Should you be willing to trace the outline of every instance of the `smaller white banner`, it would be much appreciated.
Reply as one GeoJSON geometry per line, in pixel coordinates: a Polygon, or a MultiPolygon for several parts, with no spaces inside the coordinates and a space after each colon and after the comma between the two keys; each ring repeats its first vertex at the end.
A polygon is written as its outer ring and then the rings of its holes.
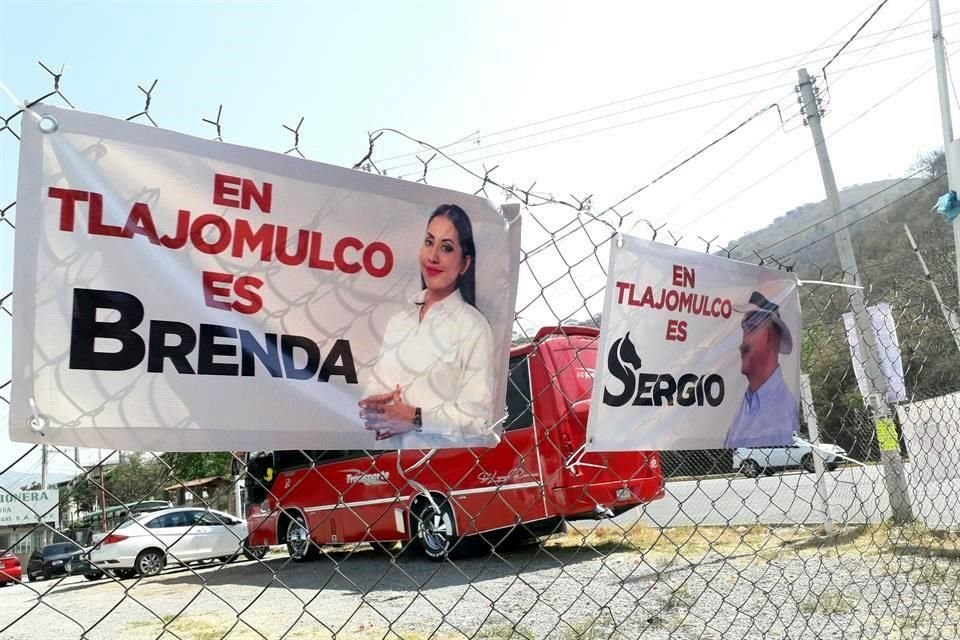
{"type": "MultiPolygon", "coordinates": [[[[893,403],[907,401],[907,395],[904,379],[902,359],[896,327],[889,303],[882,303],[867,308],[872,327],[874,339],[874,351],[883,376],[887,383],[887,402],[893,403]]],[[[854,370],[860,392],[863,397],[868,396],[868,384],[863,364],[866,356],[859,342],[859,333],[854,330],[856,325],[853,313],[844,313],[843,318],[854,370]]]]}
{"type": "Polygon", "coordinates": [[[588,425],[588,451],[655,450],[752,447],[789,445],[799,425],[800,308],[795,275],[626,236],[611,252],[600,345],[588,425]]]}
{"type": "Polygon", "coordinates": [[[0,491],[0,527],[13,527],[37,524],[43,522],[50,523],[55,527],[59,527],[59,490],[49,489],[45,490],[15,491],[0,491]]]}

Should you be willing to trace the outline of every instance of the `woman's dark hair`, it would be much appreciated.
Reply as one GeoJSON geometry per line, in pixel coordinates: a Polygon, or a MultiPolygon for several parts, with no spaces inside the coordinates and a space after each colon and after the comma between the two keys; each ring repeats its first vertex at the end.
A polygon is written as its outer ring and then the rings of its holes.
{"type": "MultiPolygon", "coordinates": [[[[461,207],[451,204],[442,204],[431,214],[428,220],[428,226],[433,219],[439,216],[443,216],[450,220],[458,233],[461,249],[464,257],[470,256],[470,263],[463,275],[458,276],[457,285],[463,299],[472,306],[476,307],[476,284],[475,280],[476,250],[473,238],[472,225],[467,214],[461,207]]],[[[421,274],[421,285],[424,289],[426,285],[421,274]]]]}

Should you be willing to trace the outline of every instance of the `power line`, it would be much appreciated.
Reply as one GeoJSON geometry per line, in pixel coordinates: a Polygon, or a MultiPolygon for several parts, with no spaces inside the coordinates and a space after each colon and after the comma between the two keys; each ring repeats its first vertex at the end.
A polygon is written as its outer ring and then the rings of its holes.
{"type": "MultiPolygon", "coordinates": [[[[857,61],[858,64],[868,57],[878,47],[884,44],[893,33],[905,26],[905,23],[913,17],[918,12],[926,6],[929,0],[921,0],[917,7],[900,22],[897,26],[892,29],[888,30],[886,35],[880,40],[872,45],[868,49],[857,61]]],[[[831,99],[831,83],[827,82],[825,69],[823,72],[827,95],[827,102],[829,103],[831,99]]],[[[832,84],[834,87],[844,77],[850,72],[851,68],[846,68],[832,84]]],[[[821,105],[821,114],[825,111],[821,105]]],[[[849,53],[854,53],[859,50],[854,50],[849,53]]]]}
{"type": "MultiPolygon", "coordinates": [[[[952,70],[949,61],[947,57],[946,62],[948,79],[953,93],[954,99],[959,106],[960,104],[960,97],[958,97],[957,90],[955,85],[952,70]]],[[[945,45],[949,45],[949,42],[943,37],[945,45]]]]}
{"type": "MultiPolygon", "coordinates": [[[[812,147],[805,149],[771,171],[755,182],[734,194],[722,202],[716,205],[709,210],[687,221],[679,228],[684,229],[749,191],[813,150],[812,147]]],[[[831,138],[862,118],[874,109],[898,94],[933,70],[933,64],[925,68],[920,74],[914,77],[869,107],[857,116],[847,122],[825,137],[831,138]]]]}
{"type": "Polygon", "coordinates": [[[826,80],[826,70],[834,60],[836,60],[843,52],[859,35],[886,4],[887,4],[888,0],[882,0],[878,6],[874,10],[854,33],[836,52],[821,69],[821,72],[826,80]]]}
{"type": "MultiPolygon", "coordinates": [[[[485,139],[524,129],[533,127],[622,104],[643,98],[727,77],[787,60],[792,60],[800,53],[779,58],[711,76],[685,82],[621,99],[554,116],[540,120],[507,128],[484,134],[485,139]]],[[[677,99],[730,86],[793,70],[797,63],[789,67],[766,72],[758,75],[687,94],[671,99],[677,99]]],[[[403,158],[414,157],[418,152],[414,151],[377,159],[376,162],[380,164],[403,158]]],[[[481,133],[477,131],[455,142],[449,143],[438,148],[443,149],[457,145],[481,133]]],[[[905,25],[889,30],[877,32],[866,37],[874,37],[894,31],[903,26],[913,26],[926,23],[920,21],[905,25]]],[[[917,33],[907,35],[890,41],[893,42],[925,35],[925,30],[917,33]]],[[[835,44],[817,46],[804,54],[805,57],[816,51],[837,46],[835,44]]],[[[387,169],[394,170],[408,165],[399,165],[387,169]]],[[[943,15],[948,16],[960,12],[959,10],[943,15]]],[[[960,23],[955,22],[944,26],[950,27],[960,23]]],[[[661,104],[666,101],[661,101],[649,104],[661,104]]],[[[865,48],[852,50],[854,52],[861,51],[865,48]]],[[[642,108],[643,105],[633,108],[642,108]]]]}
{"type": "Polygon", "coordinates": [[[869,195],[861,200],[840,210],[833,214],[778,240],[771,244],[757,250],[759,253],[763,253],[774,247],[802,234],[851,210],[891,189],[896,187],[907,181],[911,180],[917,175],[925,170],[925,168],[920,168],[911,174],[906,176],[882,189],[869,195]]]}
{"type": "Polygon", "coordinates": [[[897,203],[911,196],[921,190],[940,180],[944,179],[946,175],[941,175],[923,183],[916,188],[870,212],[823,236],[784,255],[779,258],[781,261],[822,241],[833,236],[840,231],[847,229],[887,209],[897,203]]]}
{"type": "MultiPolygon", "coordinates": [[[[679,96],[637,106],[584,120],[530,133],[469,149],[449,153],[450,156],[457,156],[475,151],[489,149],[506,144],[556,132],[644,109],[665,104],[703,93],[708,93],[722,87],[715,87],[708,89],[692,92],[679,96]]],[[[748,95],[755,95],[754,90],[743,94],[714,99],[708,102],[683,108],[624,124],[631,124],[707,106],[741,98],[748,95]]],[[[420,163],[413,162],[386,168],[385,172],[412,166],[416,166],[420,163]]],[[[786,85],[782,84],[765,87],[762,91],[767,91],[786,85]]]]}
{"type": "Polygon", "coordinates": [[[759,110],[737,125],[722,135],[701,148],[680,162],[642,186],[636,189],[616,203],[608,207],[608,211],[614,209],[656,183],[665,177],[682,167],[714,146],[731,136],[761,115],[772,109],[776,109],[782,124],[783,120],[779,105],[774,103],[759,110]]]}
{"type": "MultiPolygon", "coordinates": [[[[792,60],[797,57],[796,61],[791,62],[789,68],[779,71],[778,79],[787,72],[791,72],[802,64],[815,52],[828,46],[831,48],[836,45],[829,45],[825,46],[827,42],[849,26],[862,14],[869,9],[869,4],[839,28],[821,41],[818,45],[802,54],[797,54],[787,57],[792,60]]],[[[723,118],[710,128],[699,139],[710,136],[726,122],[746,108],[760,95],[758,94],[747,100],[723,118]]],[[[689,150],[692,145],[689,145],[672,157],[666,164],[672,163],[677,157],[681,156],[689,150]]]]}
{"type": "MultiPolygon", "coordinates": [[[[859,67],[882,63],[887,60],[875,61],[864,65],[860,65],[876,48],[888,40],[891,35],[906,25],[904,24],[926,5],[927,0],[922,0],[920,4],[895,27],[886,31],[886,36],[878,42],[868,48],[865,54],[859,58],[856,65],[846,68],[834,82],[834,87],[851,71],[859,67]]],[[[721,177],[733,169],[758,148],[771,139],[778,131],[773,131],[743,155],[709,181],[702,189],[713,184],[721,177]]],[[[668,218],[681,207],[677,206],[667,212],[664,218],[668,218]]],[[[800,115],[798,114],[787,119],[787,123],[800,115]]],[[[894,42],[911,36],[905,36],[889,42],[894,42]]],[[[862,51],[862,49],[854,51],[862,51]]]]}
{"type": "MultiPolygon", "coordinates": [[[[515,153],[599,133],[675,115],[695,110],[709,107],[729,101],[741,98],[752,93],[748,93],[713,100],[646,117],[573,134],[563,137],[544,141],[539,143],[484,156],[480,158],[473,158],[465,159],[464,162],[477,162],[487,159],[515,153]]],[[[512,139],[481,147],[487,149],[518,140],[512,139]]],[[[445,165],[432,170],[447,168],[453,165],[445,165]]],[[[452,156],[463,155],[464,152],[448,154],[452,156]]],[[[561,130],[567,127],[561,127],[556,130],[541,133],[548,133],[561,130]]],[[[538,133],[522,137],[527,138],[542,134],[538,133]]],[[[396,168],[411,166],[413,163],[409,163],[396,168]]],[[[399,177],[407,177],[414,174],[406,174],[399,177]]],[[[385,172],[390,170],[385,168],[385,172]]]]}
{"type": "MultiPolygon", "coordinates": [[[[669,98],[632,107],[612,113],[602,115],[572,123],[568,123],[551,129],[537,131],[484,145],[458,151],[448,152],[449,156],[457,156],[489,149],[511,143],[548,134],[625,114],[631,112],[680,100],[692,96],[718,90],[724,86],[708,88],[669,98]]],[[[713,105],[747,96],[755,97],[762,93],[785,85],[779,84],[767,86],[759,90],[713,100],[690,107],[686,107],[654,116],[595,130],[586,134],[602,132],[620,126],[626,126],[707,106],[713,105]]],[[[865,66],[876,64],[899,58],[926,52],[928,50],[924,49],[897,55],[883,60],[848,68],[847,71],[865,66]]],[[[384,168],[387,174],[401,169],[420,166],[419,160],[384,168]]],[[[748,82],[779,72],[775,71],[731,83],[727,86],[748,82]]],[[[504,154],[494,154],[479,158],[467,160],[472,162],[499,156],[504,154]]],[[[542,143],[508,152],[531,149],[543,146],[542,143]]],[[[560,138],[556,142],[574,139],[582,134],[576,134],[570,137],[560,138]]],[[[458,143],[452,143],[437,148],[445,149],[458,143]]],[[[417,152],[396,157],[416,156],[417,152]]]]}
{"type": "MultiPolygon", "coordinates": [[[[699,109],[710,107],[746,96],[756,96],[756,93],[750,92],[734,96],[719,98],[710,101],[673,110],[596,129],[570,134],[570,135],[516,148],[472,158],[463,159],[462,163],[474,163],[534,149],[620,128],[634,125],[699,109]]],[[[521,139],[533,137],[548,132],[539,132],[535,134],[529,134],[516,139],[509,139],[481,147],[444,154],[449,158],[488,149],[521,139]]],[[[926,48],[847,68],[851,69],[868,67],[898,59],[928,52],[926,48]]],[[[396,169],[423,165],[418,162],[389,167],[382,170],[387,174],[396,169]]],[[[452,164],[429,168],[433,172],[457,166],[452,164]]],[[[398,178],[407,178],[419,174],[419,171],[400,174],[398,178]]],[[[783,85],[769,86],[765,90],[773,89],[783,85]]],[[[788,91],[778,102],[792,93],[788,91]]],[[[572,125],[556,128],[561,130],[572,125]]],[[[790,122],[791,118],[784,122],[790,122]]]]}
{"type": "MultiPolygon", "coordinates": [[[[761,146],[771,139],[778,132],[774,130],[731,164],[715,176],[705,185],[701,189],[705,188],[713,184],[743,161],[761,146]]],[[[792,65],[791,70],[801,64],[813,53],[821,48],[827,48],[823,46],[825,42],[844,29],[856,19],[855,15],[854,17],[814,48],[805,53],[797,62],[792,65]]],[[[905,22],[911,18],[917,11],[916,9],[896,27],[890,30],[879,43],[875,44],[862,56],[858,62],[863,60],[880,44],[887,40],[891,34],[903,27],[905,22]]],[[[730,118],[730,114],[709,130],[711,132],[715,130],[721,123],[730,118]]],[[[667,218],[679,209],[680,204],[669,211],[666,216],[667,218]]],[[[918,34],[912,34],[890,41],[894,42],[908,38],[913,37],[918,34]]],[[[881,31],[870,36],[871,37],[885,33],[881,31]]],[[[741,108],[746,106],[752,100],[748,100],[741,108]]],[[[920,22],[911,24],[924,24],[925,20],[920,22]]],[[[852,70],[848,68],[843,75],[852,70]]],[[[794,117],[788,118],[787,122],[794,119],[794,117]]],[[[863,11],[863,10],[857,14],[858,17],[863,11]]],[[[781,98],[776,101],[779,102],[784,98],[781,98]]]]}

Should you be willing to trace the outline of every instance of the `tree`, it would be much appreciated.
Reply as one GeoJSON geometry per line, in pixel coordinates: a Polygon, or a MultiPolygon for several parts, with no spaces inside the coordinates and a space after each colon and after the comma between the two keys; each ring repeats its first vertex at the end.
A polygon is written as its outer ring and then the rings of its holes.
{"type": "Polygon", "coordinates": [[[920,172],[921,177],[931,179],[945,174],[947,170],[944,151],[939,149],[919,154],[910,168],[912,172],[920,172]]]}
{"type": "Polygon", "coordinates": [[[97,510],[99,501],[100,490],[90,477],[81,475],[74,479],[67,487],[68,495],[74,502],[78,511],[87,512],[97,510]]]}
{"type": "Polygon", "coordinates": [[[201,478],[227,476],[231,474],[231,463],[233,459],[232,454],[225,452],[209,452],[197,453],[169,452],[160,455],[161,459],[172,468],[170,472],[177,480],[186,481],[201,478]]]}
{"type": "Polygon", "coordinates": [[[107,499],[108,503],[121,504],[161,498],[163,485],[168,476],[166,467],[154,461],[146,460],[141,453],[133,453],[125,461],[113,467],[105,477],[106,488],[108,492],[107,499]]]}

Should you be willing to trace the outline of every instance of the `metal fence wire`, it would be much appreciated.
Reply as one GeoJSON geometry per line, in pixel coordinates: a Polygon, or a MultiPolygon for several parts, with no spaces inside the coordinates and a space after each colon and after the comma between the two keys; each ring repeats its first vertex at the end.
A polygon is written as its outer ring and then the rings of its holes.
{"type": "MultiPolygon", "coordinates": [[[[542,470],[529,447],[505,436],[524,477],[533,478],[523,507],[501,490],[512,472],[493,464],[489,450],[470,449],[469,475],[490,480],[485,509],[509,512],[510,526],[463,536],[449,523],[463,485],[436,485],[442,457],[401,459],[385,470],[379,452],[294,451],[193,454],[105,452],[93,464],[58,446],[34,447],[0,472],[0,509],[13,504],[32,513],[31,521],[0,530],[0,545],[17,555],[23,574],[4,563],[11,583],[0,589],[0,638],[346,638],[665,638],[960,637],[960,484],[959,480],[960,357],[945,312],[957,308],[952,241],[928,208],[945,189],[942,172],[931,166],[849,205],[858,255],[882,256],[860,264],[868,304],[889,303],[899,336],[908,401],[887,406],[895,424],[893,456],[905,466],[910,517],[894,517],[890,497],[895,490],[876,426],[858,391],[842,317],[851,310],[848,290],[816,283],[802,285],[802,366],[812,392],[803,400],[804,442],[815,419],[819,435],[813,448],[797,445],[793,468],[780,469],[772,451],[743,462],[728,450],[664,451],[619,479],[663,473],[663,496],[620,513],[603,507],[557,517],[556,476],[571,469],[542,470]],[[176,537],[143,528],[160,549],[131,570],[81,562],[90,546],[108,536],[123,536],[125,518],[164,506],[168,501],[195,509],[180,512],[176,537]],[[59,504],[38,511],[23,490],[49,487],[18,485],[11,479],[42,457],[72,469],[69,479],[48,483],[59,491],[59,504]],[[324,470],[339,459],[358,480],[387,484],[392,496],[375,518],[346,492],[338,493],[324,470]],[[210,560],[176,564],[175,546],[217,526],[234,534],[231,549],[210,560]],[[286,543],[269,548],[254,543],[257,521],[276,513],[286,543]],[[289,506],[301,483],[334,496],[307,514],[289,506]],[[342,522],[360,521],[364,538],[321,545],[342,522]],[[931,274],[926,274],[907,243],[889,240],[908,221],[931,274]],[[375,534],[380,518],[397,519],[406,535],[391,541],[375,534]],[[827,456],[827,443],[843,448],[842,457],[827,456]],[[64,544],[59,555],[43,559],[53,544],[64,544]]],[[[676,245],[683,239],[623,208],[596,209],[592,197],[559,197],[502,181],[494,168],[475,171],[429,144],[410,138],[421,150],[410,178],[427,183],[441,167],[495,200],[521,202],[526,220],[514,341],[537,344],[539,325],[600,326],[607,251],[616,229],[676,245]]],[[[749,235],[736,247],[702,240],[704,251],[796,272],[806,281],[839,282],[846,276],[835,264],[831,221],[769,237],[749,235]]],[[[535,423],[547,434],[556,424],[541,424],[529,379],[532,355],[511,358],[507,436],[535,423]]],[[[13,318],[12,256],[3,256],[0,323],[13,318]]],[[[383,172],[375,160],[378,141],[399,131],[372,131],[354,169],[383,172]]],[[[16,150],[23,110],[4,116],[0,137],[5,153],[16,150]]],[[[150,109],[159,84],[140,87],[145,106],[127,119],[157,125],[150,109]]],[[[581,494],[564,500],[588,502],[593,465],[575,465],[581,494]]],[[[0,234],[14,235],[18,218],[14,201],[0,208],[0,234]]],[[[70,104],[60,89],[61,74],[43,67],[52,77],[52,89],[36,101],[70,104]]],[[[296,127],[284,125],[294,140],[286,152],[300,155],[301,119],[296,127]]],[[[0,397],[9,404],[10,370],[0,370],[0,397]]],[[[222,140],[220,109],[215,119],[203,118],[222,140]]]]}

